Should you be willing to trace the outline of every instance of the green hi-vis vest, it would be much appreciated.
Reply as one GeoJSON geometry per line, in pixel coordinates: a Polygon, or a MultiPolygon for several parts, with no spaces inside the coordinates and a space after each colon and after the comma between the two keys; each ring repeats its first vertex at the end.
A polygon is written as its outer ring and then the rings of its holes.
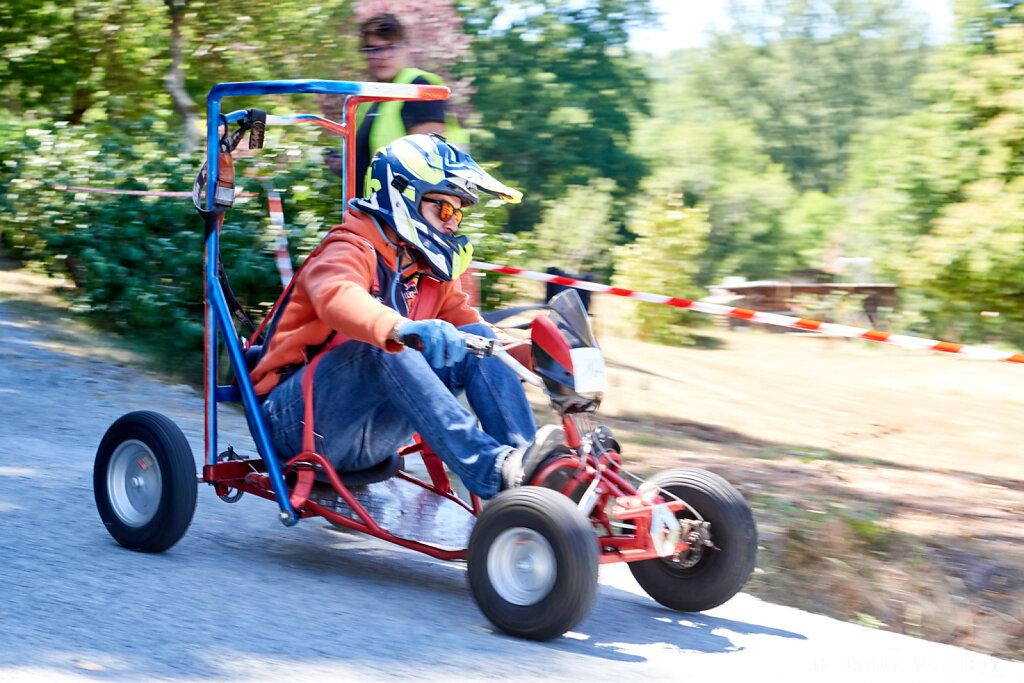
{"type": "MultiPolygon", "coordinates": [[[[404,100],[379,102],[376,115],[370,129],[369,146],[371,160],[376,151],[407,133],[402,121],[401,112],[404,100]]],[[[459,125],[454,114],[446,110],[445,117],[446,132],[445,137],[450,143],[458,146],[469,145],[469,133],[459,125]]],[[[432,85],[446,85],[438,75],[408,66],[400,72],[392,82],[396,84],[411,84],[417,77],[422,77],[432,85]]],[[[358,130],[373,103],[364,102],[358,105],[356,115],[356,129],[358,130]]]]}

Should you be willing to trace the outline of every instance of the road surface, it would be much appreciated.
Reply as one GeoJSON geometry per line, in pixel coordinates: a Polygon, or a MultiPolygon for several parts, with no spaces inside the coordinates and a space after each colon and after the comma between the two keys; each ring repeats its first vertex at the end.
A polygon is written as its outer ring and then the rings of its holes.
{"type": "MultiPolygon", "coordinates": [[[[188,436],[198,463],[202,456],[202,397],[191,388],[164,384],[137,371],[54,347],[0,304],[0,681],[136,681],[376,680],[387,677],[438,680],[741,680],[1024,681],[1024,665],[773,605],[744,594],[705,614],[679,614],[661,607],[642,594],[624,565],[604,566],[595,607],[571,634],[549,643],[525,642],[494,632],[471,598],[462,563],[446,563],[357,535],[337,533],[314,519],[286,529],[277,520],[275,504],[249,496],[230,506],[201,484],[196,514],[185,538],[163,555],[145,555],[124,550],[107,534],[95,510],[91,483],[94,452],[107,426],[126,411],[154,409],[174,419],[188,436]]],[[[222,439],[251,452],[241,416],[222,410],[222,439]]]]}

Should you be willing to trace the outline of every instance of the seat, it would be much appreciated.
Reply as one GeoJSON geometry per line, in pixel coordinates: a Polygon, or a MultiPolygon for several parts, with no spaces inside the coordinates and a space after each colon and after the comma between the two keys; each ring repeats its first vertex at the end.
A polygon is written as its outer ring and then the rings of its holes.
{"type": "Polygon", "coordinates": [[[342,482],[348,487],[365,485],[383,481],[392,477],[401,469],[402,458],[396,450],[388,459],[369,468],[352,472],[336,471],[342,482]]]}
{"type": "MultiPolygon", "coordinates": [[[[343,483],[348,487],[361,486],[386,480],[392,477],[401,469],[402,458],[397,451],[383,461],[373,466],[362,470],[347,472],[336,469],[337,474],[343,483]]],[[[254,368],[260,357],[263,348],[262,345],[254,345],[245,351],[245,360],[247,367],[250,371],[254,368]]],[[[327,483],[326,475],[318,474],[317,480],[327,483]]]]}

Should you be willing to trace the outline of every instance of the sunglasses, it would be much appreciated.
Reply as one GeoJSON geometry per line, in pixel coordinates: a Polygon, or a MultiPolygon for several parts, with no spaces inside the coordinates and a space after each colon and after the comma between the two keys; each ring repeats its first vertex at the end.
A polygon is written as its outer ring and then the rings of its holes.
{"type": "Polygon", "coordinates": [[[438,205],[440,218],[442,222],[446,222],[454,216],[456,224],[460,224],[463,216],[462,210],[445,200],[423,197],[422,201],[438,205]]]}
{"type": "Polygon", "coordinates": [[[390,55],[393,51],[397,51],[405,46],[401,44],[395,44],[395,45],[372,47],[362,47],[358,50],[367,57],[384,57],[390,55]]]}

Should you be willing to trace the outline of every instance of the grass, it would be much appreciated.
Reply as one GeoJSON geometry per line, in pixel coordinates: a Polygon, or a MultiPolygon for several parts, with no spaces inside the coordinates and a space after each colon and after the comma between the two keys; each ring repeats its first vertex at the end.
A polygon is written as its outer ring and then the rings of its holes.
{"type": "Polygon", "coordinates": [[[746,495],[754,513],[760,536],[758,568],[745,589],[765,599],[864,625],[963,647],[1010,659],[1024,659],[1024,609],[1018,592],[1023,580],[1014,557],[993,554],[984,543],[976,539],[944,537],[940,534],[918,535],[898,531],[887,523],[897,505],[894,501],[863,500],[841,503],[832,498],[795,496],[783,490],[772,489],[746,495]]]}

